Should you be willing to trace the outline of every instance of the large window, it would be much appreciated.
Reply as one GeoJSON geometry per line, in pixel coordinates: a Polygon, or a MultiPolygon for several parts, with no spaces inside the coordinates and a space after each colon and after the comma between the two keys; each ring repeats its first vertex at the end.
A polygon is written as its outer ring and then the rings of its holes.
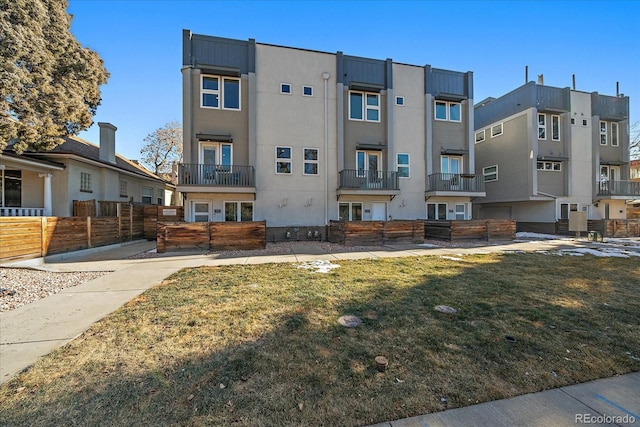
{"type": "Polygon", "coordinates": [[[224,202],[225,210],[225,222],[232,222],[253,221],[253,202],[239,202],[234,201],[232,202],[224,202]]]}
{"type": "Polygon", "coordinates": [[[490,182],[497,181],[498,179],[498,165],[494,165],[492,166],[485,167],[484,166],[483,171],[484,182],[490,182]]]}
{"type": "Polygon", "coordinates": [[[551,117],[552,123],[552,140],[555,141],[559,141],[560,139],[560,116],[556,115],[552,115],[551,117]]]}
{"type": "Polygon", "coordinates": [[[538,114],[538,139],[543,140],[547,139],[546,138],[546,115],[544,114],[538,114]]]}
{"type": "Polygon", "coordinates": [[[358,92],[351,91],[349,94],[349,120],[355,120],[377,122],[380,122],[380,95],[376,93],[358,92]]]}
{"type": "Polygon", "coordinates": [[[127,181],[123,180],[120,180],[120,197],[127,197],[128,193],[127,189],[128,185],[127,181]]]}
{"type": "Polygon", "coordinates": [[[375,177],[377,176],[377,173],[382,162],[382,155],[380,151],[356,151],[356,158],[357,176],[365,176],[367,175],[375,177]]]}
{"type": "Polygon", "coordinates": [[[208,108],[235,110],[240,110],[241,88],[240,79],[236,78],[216,76],[206,75],[201,75],[201,107],[208,108]]]}
{"type": "Polygon", "coordinates": [[[303,153],[304,157],[303,172],[304,175],[318,175],[319,173],[318,167],[319,159],[319,150],[314,148],[304,148],[303,153]]]}
{"type": "Polygon", "coordinates": [[[291,147],[276,147],[276,174],[292,174],[292,153],[291,155],[292,149],[291,147]]]}
{"type": "Polygon", "coordinates": [[[226,143],[220,143],[209,142],[201,144],[201,152],[200,152],[202,164],[207,165],[219,165],[228,166],[232,165],[232,160],[233,156],[232,149],[232,144],[226,143]]]}
{"type": "Polygon", "coordinates": [[[461,104],[457,102],[435,101],[435,119],[438,120],[460,122],[461,120],[461,104]]]}
{"type": "Polygon", "coordinates": [[[463,166],[462,157],[456,156],[443,155],[441,158],[441,173],[446,174],[458,174],[463,173],[463,166]]]}
{"type": "Polygon", "coordinates": [[[580,206],[576,203],[561,203],[560,206],[560,219],[569,219],[569,213],[572,212],[577,212],[580,206]]]}
{"type": "Polygon", "coordinates": [[[396,153],[396,168],[399,177],[404,178],[410,178],[410,172],[409,159],[410,157],[408,153],[396,153]]]}
{"type": "Polygon", "coordinates": [[[92,188],[91,175],[90,173],[82,172],[81,171],[80,187],[80,191],[83,192],[92,192],[92,188]]]}
{"type": "Polygon", "coordinates": [[[612,122],[611,125],[611,146],[619,146],[618,133],[618,123],[612,122]]]}
{"type": "Polygon", "coordinates": [[[344,202],[339,204],[339,221],[362,221],[362,203],[352,202],[344,202]]]}
{"type": "Polygon", "coordinates": [[[22,185],[21,170],[5,170],[0,172],[0,207],[21,207],[21,189],[22,185]]]}
{"type": "Polygon", "coordinates": [[[147,204],[152,204],[154,193],[154,189],[151,187],[142,187],[142,195],[141,199],[142,203],[147,204]]]}
{"type": "Polygon", "coordinates": [[[447,203],[427,203],[427,220],[447,220],[447,203]]]}

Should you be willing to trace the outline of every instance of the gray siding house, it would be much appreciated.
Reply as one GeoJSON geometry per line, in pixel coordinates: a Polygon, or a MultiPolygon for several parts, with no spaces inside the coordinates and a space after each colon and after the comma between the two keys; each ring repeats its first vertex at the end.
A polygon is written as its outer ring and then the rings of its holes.
{"type": "Polygon", "coordinates": [[[266,220],[273,239],[289,236],[300,238],[322,232],[330,220],[357,221],[403,219],[471,219],[471,200],[485,195],[483,176],[476,174],[474,158],[473,74],[398,63],[391,61],[316,51],[195,34],[183,30],[183,95],[184,163],[178,167],[178,190],[185,195],[185,221],[237,221],[266,220]]]}
{"type": "Polygon", "coordinates": [[[474,205],[475,215],[480,218],[508,218],[518,220],[520,229],[525,229],[527,223],[548,225],[547,230],[552,231],[552,226],[558,219],[568,219],[570,211],[586,211],[589,219],[626,218],[625,200],[637,197],[639,188],[629,181],[629,98],[622,95],[610,96],[573,90],[569,88],[557,88],[529,82],[499,98],[489,98],[475,105],[475,124],[476,166],[484,177],[487,196],[474,205]]]}

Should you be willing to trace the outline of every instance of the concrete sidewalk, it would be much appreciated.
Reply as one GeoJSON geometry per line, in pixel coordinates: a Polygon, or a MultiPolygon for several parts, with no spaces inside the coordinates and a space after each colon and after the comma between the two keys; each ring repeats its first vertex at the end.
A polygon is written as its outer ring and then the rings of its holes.
{"type": "MultiPolygon", "coordinates": [[[[95,323],[178,270],[187,267],[323,260],[335,261],[353,259],[433,255],[450,257],[474,253],[548,251],[572,249],[599,248],[602,244],[583,241],[562,240],[516,241],[470,247],[429,247],[422,245],[388,245],[375,250],[358,252],[350,251],[328,252],[316,243],[300,243],[294,246],[291,254],[275,255],[230,256],[224,253],[207,254],[199,253],[158,254],[154,257],[133,259],[128,257],[155,249],[155,242],[142,241],[15,263],[7,263],[3,265],[37,268],[54,271],[110,271],[111,273],[0,315],[0,384],[9,380],[17,373],[33,364],[38,358],[71,341],[95,323]]],[[[379,426],[441,426],[532,425],[557,426],[574,425],[576,414],[586,414],[583,418],[604,415],[635,417],[636,424],[640,425],[640,373],[573,386],[417,417],[380,424],[379,426]]],[[[628,250],[640,252],[637,247],[628,250]]],[[[611,425],[606,422],[595,425],[611,425]]]]}

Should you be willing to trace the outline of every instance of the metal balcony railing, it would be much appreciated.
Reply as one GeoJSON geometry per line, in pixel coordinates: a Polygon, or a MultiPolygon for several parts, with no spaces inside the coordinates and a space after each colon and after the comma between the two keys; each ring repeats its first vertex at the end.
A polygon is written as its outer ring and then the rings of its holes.
{"type": "Polygon", "coordinates": [[[397,171],[379,171],[357,170],[346,169],[339,172],[339,189],[346,189],[380,190],[399,190],[399,181],[397,171]]]}
{"type": "Polygon", "coordinates": [[[429,175],[427,181],[427,191],[440,191],[463,192],[484,192],[485,190],[483,174],[460,174],[440,173],[429,175]]]}
{"type": "Polygon", "coordinates": [[[229,165],[193,164],[180,164],[178,170],[178,185],[191,185],[212,186],[235,187],[255,187],[255,172],[253,166],[229,165]]]}
{"type": "Polygon", "coordinates": [[[606,181],[605,180],[597,182],[597,196],[615,196],[640,197],[640,182],[628,181],[606,181]]]}

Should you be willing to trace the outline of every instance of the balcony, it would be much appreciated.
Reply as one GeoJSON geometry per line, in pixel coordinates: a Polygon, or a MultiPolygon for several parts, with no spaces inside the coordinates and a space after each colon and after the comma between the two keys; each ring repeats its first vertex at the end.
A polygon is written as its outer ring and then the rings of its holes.
{"type": "Polygon", "coordinates": [[[400,193],[399,184],[399,180],[397,171],[379,171],[357,170],[346,169],[339,172],[339,181],[338,196],[347,194],[350,195],[375,195],[392,196],[391,198],[400,193]]]}
{"type": "Polygon", "coordinates": [[[628,181],[601,181],[597,183],[597,196],[602,198],[619,199],[631,199],[640,198],[640,182],[628,181]]]}
{"type": "Polygon", "coordinates": [[[255,192],[255,172],[253,166],[229,165],[193,164],[180,164],[178,168],[178,191],[187,192],[255,192]]]}
{"type": "Polygon", "coordinates": [[[457,196],[480,197],[485,197],[484,176],[480,174],[459,174],[441,173],[439,174],[432,174],[428,176],[427,183],[426,196],[457,196]]]}

